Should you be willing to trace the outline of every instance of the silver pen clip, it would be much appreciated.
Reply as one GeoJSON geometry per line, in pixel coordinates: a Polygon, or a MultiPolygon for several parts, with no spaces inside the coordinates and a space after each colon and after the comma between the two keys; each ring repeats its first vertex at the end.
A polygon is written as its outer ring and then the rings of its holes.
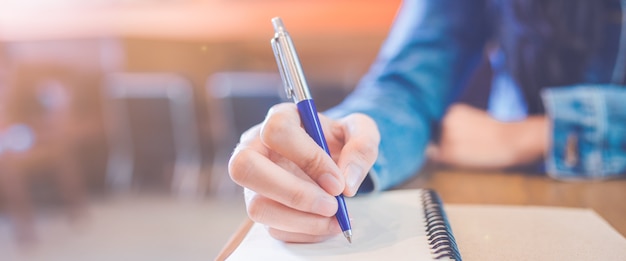
{"type": "Polygon", "coordinates": [[[274,54],[283,83],[287,98],[292,99],[295,103],[308,99],[312,99],[299,61],[292,41],[284,26],[283,21],[278,17],[272,18],[272,22],[275,32],[275,36],[271,39],[271,43],[274,54]]]}

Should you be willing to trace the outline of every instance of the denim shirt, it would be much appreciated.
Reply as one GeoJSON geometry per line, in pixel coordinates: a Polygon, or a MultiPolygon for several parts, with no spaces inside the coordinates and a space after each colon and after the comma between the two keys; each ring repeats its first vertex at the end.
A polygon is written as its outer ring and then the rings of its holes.
{"type": "Polygon", "coordinates": [[[626,90],[625,86],[586,84],[577,86],[569,86],[565,88],[551,88],[543,90],[542,95],[551,126],[550,139],[546,160],[546,171],[551,177],[564,180],[579,179],[605,179],[620,176],[626,172],[626,90]]]}
{"type": "MultiPolygon", "coordinates": [[[[337,118],[355,112],[360,112],[368,115],[376,121],[381,135],[378,158],[359,191],[382,190],[398,185],[416,173],[425,161],[425,150],[433,135],[437,124],[443,116],[448,106],[455,101],[469,76],[480,60],[485,44],[491,38],[486,10],[483,0],[405,0],[397,16],[391,31],[370,71],[364,76],[355,90],[339,105],[326,112],[329,116],[337,118]]],[[[607,62],[599,61],[596,67],[606,66],[607,62]]]]}

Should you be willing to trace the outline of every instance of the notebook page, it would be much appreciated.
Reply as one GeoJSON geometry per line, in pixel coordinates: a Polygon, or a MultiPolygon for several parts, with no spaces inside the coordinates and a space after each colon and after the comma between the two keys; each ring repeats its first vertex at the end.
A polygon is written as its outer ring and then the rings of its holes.
{"type": "Polygon", "coordinates": [[[464,261],[478,260],[482,261],[499,260],[566,260],[570,261],[583,260],[626,260],[626,239],[613,228],[601,217],[591,209],[554,207],[524,206],[472,205],[462,205],[446,204],[445,209],[464,261]]]}
{"type": "Polygon", "coordinates": [[[422,202],[420,196],[420,190],[400,190],[361,196],[354,198],[346,198],[348,210],[352,220],[353,238],[353,243],[349,244],[342,234],[321,243],[309,244],[292,244],[279,241],[272,238],[261,224],[255,224],[236,250],[231,255],[228,260],[375,260],[431,260],[431,255],[425,232],[422,202]]]}

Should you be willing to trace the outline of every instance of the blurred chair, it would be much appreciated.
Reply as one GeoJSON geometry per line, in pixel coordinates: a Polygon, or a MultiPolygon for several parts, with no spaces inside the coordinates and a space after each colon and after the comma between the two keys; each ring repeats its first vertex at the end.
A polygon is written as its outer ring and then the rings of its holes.
{"type": "Polygon", "coordinates": [[[206,87],[210,108],[213,138],[216,150],[211,179],[211,188],[216,195],[229,195],[239,190],[230,180],[227,173],[227,162],[242,133],[249,128],[263,121],[268,109],[273,105],[281,102],[283,98],[283,93],[282,81],[279,74],[275,73],[255,72],[218,72],[209,77],[206,87]]]}
{"type": "MultiPolygon", "coordinates": [[[[76,119],[73,128],[80,129],[75,137],[76,143],[76,157],[79,162],[79,166],[89,192],[101,192],[104,187],[107,148],[102,109],[102,76],[114,71],[119,71],[125,64],[124,42],[120,39],[103,37],[81,39],[65,39],[3,42],[3,47],[0,51],[0,66],[7,70],[0,69],[0,82],[6,80],[7,88],[13,85],[23,91],[44,82],[60,82],[68,87],[74,97],[71,112],[76,119]]],[[[34,110],[32,103],[20,102],[18,114],[30,114],[34,110]]]]}
{"type": "Polygon", "coordinates": [[[9,214],[12,218],[18,240],[23,243],[31,243],[35,238],[34,220],[35,216],[34,206],[41,202],[52,203],[56,200],[58,194],[67,208],[71,219],[76,219],[82,212],[85,202],[84,184],[75,150],[83,131],[79,127],[74,112],[76,96],[72,89],[72,81],[68,74],[43,74],[38,77],[25,77],[25,70],[16,68],[9,76],[9,84],[3,87],[3,93],[0,102],[2,108],[0,118],[0,191],[4,197],[9,214]],[[36,189],[32,189],[34,184],[45,184],[36,189]]]}
{"type": "Polygon", "coordinates": [[[18,239],[29,241],[35,238],[34,222],[37,212],[37,206],[43,204],[57,207],[60,200],[73,220],[81,215],[87,202],[87,181],[93,181],[94,187],[99,187],[102,167],[100,163],[106,149],[101,119],[100,86],[102,74],[120,67],[123,62],[121,46],[117,39],[85,39],[18,41],[0,43],[0,119],[0,131],[4,139],[0,155],[0,192],[5,202],[2,206],[12,218],[18,239]]]}
{"type": "MultiPolygon", "coordinates": [[[[147,117],[169,117],[171,128],[171,137],[173,141],[174,159],[170,188],[173,192],[182,197],[196,197],[202,194],[201,165],[201,159],[197,123],[194,107],[192,86],[189,81],[180,75],[160,73],[121,73],[109,75],[106,81],[106,108],[110,141],[110,152],[107,169],[107,182],[114,191],[129,191],[133,182],[133,174],[136,174],[136,156],[137,137],[148,135],[152,132],[162,131],[164,130],[149,130],[134,128],[129,102],[133,100],[163,100],[168,108],[168,115],[140,114],[136,120],[147,117]]],[[[167,142],[163,139],[155,146],[150,148],[154,150],[163,150],[162,143],[167,142]]],[[[148,164],[159,164],[164,162],[151,162],[148,164]]]]}

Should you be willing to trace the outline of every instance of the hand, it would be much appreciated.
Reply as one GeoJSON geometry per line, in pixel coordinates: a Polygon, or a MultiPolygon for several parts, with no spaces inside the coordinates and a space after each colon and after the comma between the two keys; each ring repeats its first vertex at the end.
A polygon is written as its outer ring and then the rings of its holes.
{"type": "Polygon", "coordinates": [[[377,157],[380,137],[376,124],[371,118],[362,114],[352,114],[335,121],[320,114],[320,119],[332,158],[310,138],[301,126],[296,104],[284,103],[271,107],[264,122],[250,129],[244,133],[229,162],[229,173],[233,181],[245,188],[245,198],[249,217],[256,222],[266,225],[270,234],[280,240],[292,242],[319,242],[341,232],[334,216],[338,208],[335,196],[342,193],[347,196],[353,196],[377,157]]]}
{"type": "Polygon", "coordinates": [[[502,122],[495,119],[486,112],[463,104],[455,104],[449,108],[442,121],[441,138],[439,145],[429,149],[428,154],[434,161],[457,167],[462,167],[488,169],[498,169],[530,163],[539,159],[543,156],[547,147],[548,128],[545,116],[532,116],[520,121],[512,122],[502,122]]]}

